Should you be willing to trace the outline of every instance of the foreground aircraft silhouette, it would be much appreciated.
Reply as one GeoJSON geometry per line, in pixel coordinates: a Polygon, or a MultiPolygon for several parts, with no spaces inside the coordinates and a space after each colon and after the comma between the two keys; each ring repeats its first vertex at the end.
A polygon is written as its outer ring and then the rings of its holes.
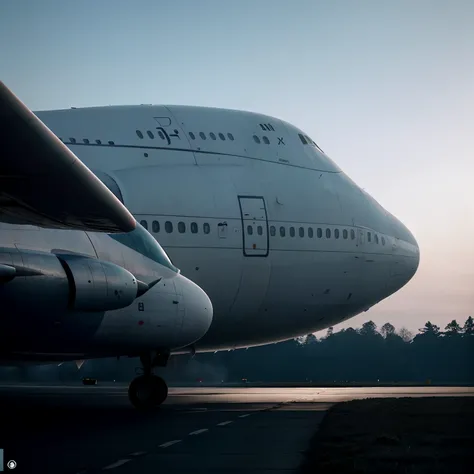
{"type": "Polygon", "coordinates": [[[132,403],[141,409],[161,404],[167,396],[167,386],[161,378],[152,374],[152,367],[166,363],[171,350],[188,346],[206,334],[212,320],[212,304],[204,291],[180,273],[157,242],[85,165],[0,82],[0,121],[1,137],[0,170],[0,360],[4,363],[21,360],[44,362],[127,355],[141,357],[145,373],[131,382],[129,393],[132,403]]]}

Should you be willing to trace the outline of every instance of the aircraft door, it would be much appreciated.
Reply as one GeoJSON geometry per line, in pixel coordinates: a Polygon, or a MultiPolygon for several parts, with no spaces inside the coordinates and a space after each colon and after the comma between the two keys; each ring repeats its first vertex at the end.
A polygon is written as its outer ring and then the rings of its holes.
{"type": "Polygon", "coordinates": [[[270,258],[247,258],[251,257],[267,257],[269,253],[269,238],[267,214],[264,197],[258,196],[238,196],[239,205],[241,214],[243,255],[241,265],[241,279],[236,297],[231,307],[231,313],[235,321],[243,327],[254,319],[265,299],[271,272],[271,263],[270,258]]]}
{"type": "Polygon", "coordinates": [[[267,213],[264,198],[260,196],[238,196],[242,222],[243,250],[244,256],[249,257],[264,257],[268,256],[269,250],[269,241],[267,213]]]}

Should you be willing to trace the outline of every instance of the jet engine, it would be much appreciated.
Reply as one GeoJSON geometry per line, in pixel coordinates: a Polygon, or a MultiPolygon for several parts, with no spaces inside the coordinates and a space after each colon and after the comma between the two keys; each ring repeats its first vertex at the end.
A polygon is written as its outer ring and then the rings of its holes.
{"type": "Polygon", "coordinates": [[[136,279],[128,270],[109,262],[75,254],[56,254],[26,250],[0,249],[0,294],[3,309],[10,308],[16,311],[28,310],[41,311],[70,310],[84,312],[103,312],[127,307],[148,289],[148,285],[136,279]]]}

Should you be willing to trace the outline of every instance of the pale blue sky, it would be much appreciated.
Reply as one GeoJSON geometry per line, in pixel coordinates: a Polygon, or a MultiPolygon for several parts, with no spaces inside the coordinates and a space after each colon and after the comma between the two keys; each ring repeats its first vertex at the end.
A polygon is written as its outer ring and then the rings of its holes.
{"type": "Polygon", "coordinates": [[[411,229],[421,246],[421,263],[417,276],[400,292],[347,324],[357,325],[371,317],[380,326],[387,320],[417,330],[428,318],[442,326],[455,317],[463,321],[474,311],[474,6],[473,0],[363,0],[359,1],[339,0],[238,0],[112,1],[0,0],[0,78],[33,110],[113,104],[157,103],[203,105],[253,110],[282,118],[304,129],[350,176],[411,229]]]}

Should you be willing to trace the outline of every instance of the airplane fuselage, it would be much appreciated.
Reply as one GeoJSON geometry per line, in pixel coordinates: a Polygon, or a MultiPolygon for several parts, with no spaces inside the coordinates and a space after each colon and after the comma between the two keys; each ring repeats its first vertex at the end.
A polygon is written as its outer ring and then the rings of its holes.
{"type": "Polygon", "coordinates": [[[288,123],[268,116],[246,112],[198,107],[174,106],[119,106],[36,112],[37,116],[102,180],[161,244],[177,267],[209,295],[215,311],[210,331],[192,348],[201,351],[245,347],[283,340],[332,326],[368,309],[405,285],[415,273],[419,262],[419,250],[414,237],[400,222],[353,182],[305,133],[288,123]]]}

